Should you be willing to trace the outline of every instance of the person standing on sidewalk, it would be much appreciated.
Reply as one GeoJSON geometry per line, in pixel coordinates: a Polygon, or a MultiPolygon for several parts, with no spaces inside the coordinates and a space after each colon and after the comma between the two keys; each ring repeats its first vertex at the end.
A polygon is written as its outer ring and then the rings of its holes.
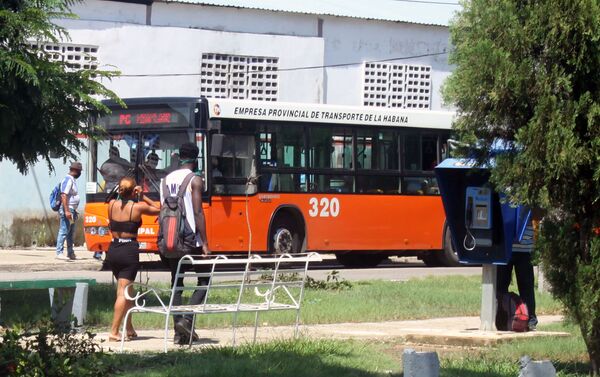
{"type": "MultiPolygon", "coordinates": [[[[194,176],[189,182],[184,196],[186,219],[190,228],[195,230],[196,236],[196,250],[191,254],[206,255],[210,254],[206,232],[205,220],[202,207],[203,180],[198,176],[194,176]]],[[[192,174],[197,170],[199,149],[195,144],[187,142],[180,146],[179,155],[181,164],[180,168],[167,175],[164,179],[168,192],[163,191],[163,184],[161,184],[161,203],[163,203],[166,196],[176,196],[180,187],[188,175],[192,174]]],[[[175,332],[174,344],[188,344],[190,336],[194,342],[199,339],[196,333],[192,331],[192,316],[173,316],[175,332]]],[[[171,286],[174,285],[179,259],[175,258],[164,258],[171,273],[171,286]]],[[[202,303],[206,294],[206,289],[196,289],[190,300],[190,305],[196,305],[202,303]]],[[[182,305],[182,290],[177,290],[174,295],[173,306],[182,305]]],[[[209,281],[208,277],[198,277],[198,286],[208,285],[209,281]]],[[[183,287],[184,283],[182,277],[176,281],[177,287],[183,287]]],[[[208,272],[206,271],[196,270],[196,272],[208,272]]]]}
{"type": "Polygon", "coordinates": [[[70,166],[69,172],[62,181],[60,185],[60,195],[61,205],[59,209],[59,228],[57,236],[56,255],[56,259],[69,261],[76,259],[73,246],[74,246],[73,239],[75,224],[78,217],[77,209],[80,201],[76,180],[80,177],[82,170],[82,164],[79,162],[72,162],[70,166]],[[64,243],[66,239],[67,245],[67,255],[64,255],[64,243]]]}
{"type": "Polygon", "coordinates": [[[537,218],[529,220],[520,243],[513,243],[512,248],[512,255],[511,259],[507,265],[499,265],[497,271],[497,295],[507,293],[512,279],[512,272],[514,266],[519,295],[526,305],[528,310],[529,317],[528,328],[530,332],[536,329],[538,322],[536,314],[536,308],[534,284],[534,272],[531,257],[534,246],[534,223],[537,224],[537,218]]]}
{"type": "MultiPolygon", "coordinates": [[[[113,320],[109,337],[109,341],[117,341],[121,339],[120,329],[123,318],[127,311],[133,306],[133,302],[125,299],[125,288],[134,281],[140,266],[139,257],[139,244],[137,240],[138,230],[142,223],[142,215],[154,216],[159,214],[160,209],[159,204],[154,202],[143,194],[142,187],[138,186],[133,178],[125,177],[120,180],[118,187],[119,198],[110,200],[108,204],[109,225],[113,241],[110,245],[107,253],[106,262],[110,267],[117,282],[116,301],[115,299],[113,320]]],[[[130,315],[126,324],[126,336],[129,340],[137,337],[130,315]]],[[[134,296],[131,285],[129,291],[130,296],[134,296]]]]}

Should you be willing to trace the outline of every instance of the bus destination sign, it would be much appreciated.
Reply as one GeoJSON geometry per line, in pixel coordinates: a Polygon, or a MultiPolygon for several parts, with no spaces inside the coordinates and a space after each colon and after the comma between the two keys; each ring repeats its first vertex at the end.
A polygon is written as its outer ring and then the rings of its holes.
{"type": "Polygon", "coordinates": [[[144,112],[146,113],[132,114],[119,114],[118,119],[118,125],[136,125],[159,124],[163,124],[176,123],[176,120],[174,121],[171,119],[176,118],[177,114],[170,112],[144,112]]]}
{"type": "Polygon", "coordinates": [[[190,124],[181,113],[169,108],[153,109],[135,109],[115,110],[110,114],[99,119],[99,124],[107,128],[113,129],[118,128],[158,127],[173,126],[186,126],[190,124]]]}

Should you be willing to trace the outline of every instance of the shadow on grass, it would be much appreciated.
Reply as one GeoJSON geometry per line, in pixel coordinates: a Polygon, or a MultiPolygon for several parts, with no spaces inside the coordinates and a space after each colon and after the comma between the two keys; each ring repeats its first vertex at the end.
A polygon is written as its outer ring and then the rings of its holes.
{"type": "MultiPolygon", "coordinates": [[[[290,377],[328,377],[345,376],[368,377],[400,376],[382,366],[381,359],[373,356],[373,351],[361,346],[332,341],[278,341],[252,346],[241,346],[237,348],[209,348],[197,353],[180,351],[166,354],[136,355],[116,355],[112,356],[120,375],[129,377],[138,376],[211,376],[228,377],[251,376],[290,377]]],[[[392,361],[384,359],[383,364],[389,367],[392,361]]]]}
{"type": "Polygon", "coordinates": [[[0,292],[2,309],[1,314],[1,320],[3,325],[9,327],[18,324],[25,324],[36,323],[50,318],[51,310],[48,290],[43,290],[14,291],[4,291],[0,292]]]}
{"type": "MultiPolygon", "coordinates": [[[[440,371],[440,377],[477,377],[481,376],[492,377],[512,377],[517,376],[519,372],[518,367],[515,367],[515,363],[503,361],[498,361],[496,365],[485,369],[485,362],[481,361],[478,365],[469,363],[461,366],[459,365],[451,367],[442,367],[440,371]]],[[[585,377],[589,376],[589,364],[582,362],[567,362],[553,361],[553,364],[558,374],[565,377],[585,377]]]]}
{"type": "Polygon", "coordinates": [[[590,364],[585,362],[573,362],[553,361],[553,365],[554,365],[557,372],[562,372],[562,375],[569,376],[579,376],[583,377],[585,376],[589,376],[590,368],[590,364]]]}
{"type": "MultiPolygon", "coordinates": [[[[47,289],[39,289],[35,290],[24,290],[4,291],[0,292],[2,308],[1,317],[2,323],[8,326],[19,324],[35,323],[50,318],[51,312],[49,294],[47,289]]],[[[99,284],[94,286],[90,287],[89,292],[87,322],[88,325],[96,325],[107,321],[112,315],[115,298],[115,289],[112,285],[99,284]]]]}

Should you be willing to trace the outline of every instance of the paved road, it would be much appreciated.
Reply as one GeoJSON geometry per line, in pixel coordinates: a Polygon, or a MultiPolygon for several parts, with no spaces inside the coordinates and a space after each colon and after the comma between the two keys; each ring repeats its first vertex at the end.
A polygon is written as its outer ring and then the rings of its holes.
{"type": "MultiPolygon", "coordinates": [[[[78,252],[79,260],[75,262],[54,261],[52,251],[11,251],[5,250],[0,253],[0,263],[2,280],[11,280],[39,278],[55,278],[86,277],[93,278],[100,282],[112,282],[112,275],[109,270],[99,271],[101,263],[93,261],[90,253],[82,250],[78,252]],[[22,270],[29,265],[36,270],[22,270]],[[17,261],[17,252],[23,261],[17,261]]],[[[481,275],[481,267],[437,268],[425,267],[423,263],[414,258],[394,258],[382,264],[377,268],[365,269],[348,269],[337,263],[334,256],[324,254],[324,261],[313,268],[308,275],[316,279],[324,279],[334,270],[338,271],[341,278],[353,281],[377,279],[395,281],[401,281],[416,277],[454,275],[481,275]]],[[[138,277],[142,282],[151,281],[170,282],[170,275],[161,266],[158,255],[141,255],[141,260],[144,267],[138,277]]]]}

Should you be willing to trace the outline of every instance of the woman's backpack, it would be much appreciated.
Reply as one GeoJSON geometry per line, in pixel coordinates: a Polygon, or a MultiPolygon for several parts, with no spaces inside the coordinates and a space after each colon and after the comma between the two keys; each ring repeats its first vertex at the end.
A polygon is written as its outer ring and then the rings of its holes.
{"type": "Polygon", "coordinates": [[[506,331],[523,332],[528,331],[528,326],[529,318],[528,309],[525,303],[520,296],[512,292],[507,292],[499,295],[498,298],[498,307],[496,317],[496,328],[500,331],[506,331]]]}
{"type": "Polygon", "coordinates": [[[176,196],[171,196],[164,179],[162,183],[162,187],[164,198],[159,215],[158,220],[159,224],[158,243],[159,252],[166,258],[180,258],[196,249],[196,238],[195,229],[191,229],[187,221],[184,197],[187,188],[195,174],[191,173],[183,179],[176,196]]]}

